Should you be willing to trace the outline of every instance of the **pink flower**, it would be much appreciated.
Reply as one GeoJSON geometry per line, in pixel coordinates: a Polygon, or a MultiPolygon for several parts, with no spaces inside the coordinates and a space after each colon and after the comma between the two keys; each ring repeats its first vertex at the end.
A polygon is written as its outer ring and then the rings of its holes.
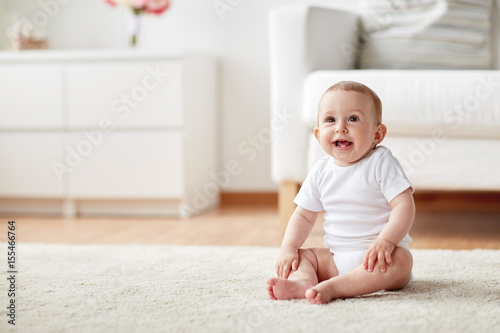
{"type": "Polygon", "coordinates": [[[146,7],[146,11],[150,13],[156,14],[160,14],[167,10],[168,9],[170,5],[170,1],[168,0],[149,0],[151,1],[147,1],[146,7]]]}
{"type": "Polygon", "coordinates": [[[145,7],[150,1],[151,0],[132,0],[132,5],[134,8],[141,9],[145,7]]]}

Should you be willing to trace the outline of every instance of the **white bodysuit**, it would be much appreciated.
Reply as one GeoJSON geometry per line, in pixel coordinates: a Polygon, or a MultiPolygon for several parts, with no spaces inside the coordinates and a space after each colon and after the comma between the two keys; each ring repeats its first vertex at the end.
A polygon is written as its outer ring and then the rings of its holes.
{"type": "MultiPolygon", "coordinates": [[[[353,165],[342,167],[335,164],[332,156],[322,157],[310,171],[294,201],[299,206],[309,211],[318,212],[324,211],[324,228],[325,232],[324,243],[334,255],[334,261],[341,276],[360,265],[368,248],[377,237],[387,223],[391,212],[390,201],[408,188],[413,189],[402,168],[389,149],[383,146],[378,146],[362,159],[353,165]]],[[[408,233],[398,245],[409,249],[408,245],[412,240],[408,233]]]]}

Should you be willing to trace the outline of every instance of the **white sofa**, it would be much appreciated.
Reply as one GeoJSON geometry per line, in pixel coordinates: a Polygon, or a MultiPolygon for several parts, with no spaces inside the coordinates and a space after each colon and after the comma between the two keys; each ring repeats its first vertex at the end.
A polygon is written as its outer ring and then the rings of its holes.
{"type": "MultiPolygon", "coordinates": [[[[355,45],[358,38],[359,15],[353,12],[309,6],[287,6],[273,9],[270,14],[271,113],[285,115],[289,121],[286,126],[274,129],[271,146],[272,178],[279,185],[279,201],[280,217],[284,229],[294,208],[292,201],[309,169],[323,153],[312,134],[317,120],[317,107],[321,94],[334,83],[343,80],[359,81],[371,87],[381,98],[383,105],[383,121],[388,127],[388,135],[382,144],[389,147],[404,167],[416,190],[500,191],[500,78],[498,49],[499,41],[498,36],[493,36],[494,70],[357,70],[345,46],[355,45]]],[[[499,28],[494,21],[495,31],[499,28]]]]}

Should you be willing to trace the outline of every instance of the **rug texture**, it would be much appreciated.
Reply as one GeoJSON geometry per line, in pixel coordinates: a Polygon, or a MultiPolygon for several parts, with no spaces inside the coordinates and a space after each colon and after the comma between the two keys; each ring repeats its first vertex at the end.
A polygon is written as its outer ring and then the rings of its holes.
{"type": "MultiPolygon", "coordinates": [[[[6,277],[1,279],[0,332],[498,332],[500,332],[500,250],[453,251],[449,250],[414,250],[414,282],[403,290],[396,292],[382,292],[352,299],[338,300],[326,305],[310,305],[306,300],[274,301],[268,298],[266,283],[268,277],[274,276],[274,263],[279,248],[241,247],[123,245],[49,245],[20,243],[18,247],[16,286],[16,326],[8,324],[7,307],[9,299],[6,294],[9,287],[6,277]]],[[[1,265],[7,266],[6,249],[1,265]]]]}

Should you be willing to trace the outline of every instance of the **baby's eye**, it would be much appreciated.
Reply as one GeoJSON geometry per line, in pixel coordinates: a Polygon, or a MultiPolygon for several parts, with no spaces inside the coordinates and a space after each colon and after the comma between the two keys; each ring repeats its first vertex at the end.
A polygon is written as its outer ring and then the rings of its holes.
{"type": "Polygon", "coordinates": [[[325,120],[326,123],[330,123],[335,122],[335,119],[332,117],[327,117],[325,120]]]}
{"type": "Polygon", "coordinates": [[[349,122],[355,122],[359,120],[360,119],[356,116],[350,116],[348,119],[349,122]]]}

